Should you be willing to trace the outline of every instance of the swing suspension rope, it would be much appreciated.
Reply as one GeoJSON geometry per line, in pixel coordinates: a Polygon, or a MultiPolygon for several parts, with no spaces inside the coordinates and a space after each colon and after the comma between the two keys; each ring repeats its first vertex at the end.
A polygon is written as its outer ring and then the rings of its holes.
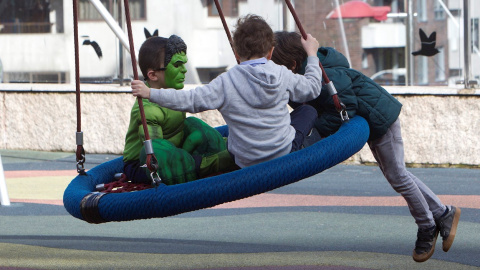
{"type": "MultiPolygon", "coordinates": [[[[154,189],[148,184],[141,188],[139,184],[129,183],[124,174],[119,173],[123,168],[123,161],[121,157],[97,166],[90,171],[88,175],[79,175],[69,184],[64,193],[63,200],[65,208],[72,216],[91,223],[97,223],[166,217],[211,207],[223,203],[245,198],[272,190],[301,180],[316,174],[341,162],[360,150],[368,139],[369,133],[368,125],[364,119],[358,116],[349,122],[342,125],[338,132],[309,147],[288,155],[269,161],[257,166],[253,166],[232,172],[178,185],[167,186],[163,184],[156,185],[154,189]],[[120,190],[111,183],[114,174],[121,186],[120,190]],[[91,191],[100,185],[104,185],[105,192],[91,191]]],[[[133,50],[131,50],[132,62],[135,71],[136,63],[133,50]]],[[[130,49],[134,47],[130,27],[129,31],[130,41],[130,49]]],[[[125,0],[126,8],[129,3],[125,0]]]]}
{"type": "MultiPolygon", "coordinates": [[[[343,123],[349,120],[348,114],[346,110],[346,106],[342,103],[337,94],[334,84],[330,80],[327,75],[321,63],[318,63],[322,71],[322,77],[328,91],[334,102],[335,107],[337,111],[340,115],[343,123]]],[[[299,19],[293,6],[289,0],[285,0],[286,4],[292,15],[301,34],[304,39],[306,39],[307,35],[299,19]]]]}
{"type": "MultiPolygon", "coordinates": [[[[79,66],[78,25],[78,5],[77,0],[73,0],[74,20],[74,34],[75,56],[76,95],[77,113],[77,126],[76,139],[77,147],[76,152],[77,168],[77,172],[82,175],[86,174],[84,167],[85,157],[85,151],[83,147],[83,133],[81,130],[81,114],[80,91],[79,66]]],[[[149,169],[152,182],[152,186],[156,186],[162,182],[157,172],[158,166],[158,162],[154,154],[152,143],[149,134],[143,104],[142,98],[138,96],[137,100],[138,104],[145,136],[145,140],[144,145],[147,157],[145,166],[149,169]]],[[[323,80],[329,93],[332,97],[336,109],[340,114],[343,123],[349,120],[345,105],[340,100],[333,84],[329,79],[321,63],[319,63],[322,73],[323,80]]],[[[128,0],[124,0],[126,22],[128,33],[132,66],[135,81],[138,80],[138,74],[133,39],[129,6],[128,0]]],[[[232,38],[225,19],[222,9],[218,0],[214,0],[217,9],[232,50],[235,54],[232,38]]],[[[306,39],[307,35],[290,1],[286,0],[285,1],[299,29],[303,38],[306,39]]],[[[119,188],[119,185],[125,187],[129,184],[124,179],[116,181],[119,183],[111,183],[110,186],[101,187],[100,189],[112,190],[112,188],[119,188]]],[[[238,58],[236,63],[239,63],[238,58]]]]}
{"type": "MultiPolygon", "coordinates": [[[[319,61],[319,65],[322,71],[323,82],[324,82],[329,93],[333,100],[337,112],[339,112],[342,122],[345,122],[349,120],[348,114],[346,110],[346,106],[341,102],[337,94],[334,84],[330,80],[327,75],[321,63],[319,61]]],[[[233,47],[233,43],[231,35],[229,30],[221,7],[218,0],[214,0],[215,5],[217,9],[223,25],[224,29],[226,33],[233,52],[236,53],[233,47]]],[[[300,31],[303,38],[306,39],[307,35],[298,17],[294,8],[289,0],[286,0],[286,3],[300,31]]],[[[237,64],[239,61],[237,58],[237,64]]]]}
{"type": "Polygon", "coordinates": [[[74,33],[75,58],[75,68],[76,90],[76,100],[77,122],[76,141],[77,147],[76,151],[77,171],[81,176],[86,174],[84,166],[85,158],[85,151],[83,147],[83,133],[81,129],[81,114],[80,91],[79,66],[79,54],[78,49],[79,51],[78,40],[78,17],[77,0],[73,0],[74,33]]]}
{"type": "MultiPolygon", "coordinates": [[[[79,64],[78,28],[78,0],[73,0],[74,35],[75,57],[76,95],[77,117],[77,127],[76,138],[77,148],[76,152],[77,168],[77,172],[82,175],[86,174],[84,167],[85,157],[85,152],[83,146],[83,133],[81,130],[81,114],[80,91],[79,64]]],[[[144,144],[147,156],[146,161],[146,166],[150,172],[150,174],[152,181],[152,186],[156,186],[162,182],[157,172],[158,166],[158,162],[154,154],[152,143],[149,134],[145,116],[142,97],[138,97],[137,99],[139,106],[142,124],[144,130],[145,138],[144,144]]],[[[129,42],[132,65],[135,80],[138,80],[138,74],[131,25],[129,6],[128,0],[124,0],[126,18],[126,22],[128,30],[129,42]]]]}
{"type": "MultiPolygon", "coordinates": [[[[233,45],[232,37],[227,24],[221,7],[218,0],[214,0],[214,2],[220,17],[225,31],[232,50],[235,55],[235,51],[233,45]]],[[[237,64],[240,64],[240,62],[238,58],[237,60],[236,58],[237,64]]]]}
{"type": "MultiPolygon", "coordinates": [[[[152,181],[152,185],[156,186],[162,182],[157,172],[158,166],[158,162],[154,154],[152,143],[149,134],[144,110],[143,105],[143,101],[141,97],[137,97],[137,99],[139,106],[141,117],[143,129],[144,129],[145,139],[144,145],[146,153],[146,165],[150,173],[152,181]]],[[[127,28],[128,32],[130,51],[132,66],[135,80],[138,80],[138,76],[137,65],[135,54],[133,39],[129,6],[128,0],[124,0],[125,11],[127,28]]]]}

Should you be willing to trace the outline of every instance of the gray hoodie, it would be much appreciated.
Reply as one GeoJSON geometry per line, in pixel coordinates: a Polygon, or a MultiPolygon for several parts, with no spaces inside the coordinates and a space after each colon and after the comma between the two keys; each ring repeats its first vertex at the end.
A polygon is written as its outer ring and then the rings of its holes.
{"type": "Polygon", "coordinates": [[[216,109],[221,113],[229,128],[228,149],[235,157],[235,163],[241,167],[250,166],[288,154],[291,150],[292,144],[295,134],[295,130],[290,124],[290,117],[287,105],[289,100],[301,103],[314,99],[320,94],[322,76],[318,57],[312,55],[308,60],[305,76],[295,74],[283,66],[278,65],[271,61],[256,66],[246,65],[237,65],[213,80],[209,84],[200,86],[193,89],[180,91],[173,89],[151,89],[150,100],[166,108],[193,113],[216,109]]]}

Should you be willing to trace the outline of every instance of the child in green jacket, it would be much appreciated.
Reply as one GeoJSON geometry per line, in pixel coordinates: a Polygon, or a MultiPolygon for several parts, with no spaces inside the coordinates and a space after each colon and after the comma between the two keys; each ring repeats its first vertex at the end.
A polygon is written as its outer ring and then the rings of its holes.
{"type": "MultiPolygon", "coordinates": [[[[419,263],[428,260],[433,254],[438,233],[443,237],[443,251],[448,251],[454,240],[461,211],[459,207],[443,205],[440,200],[422,181],[406,170],[404,159],[404,150],[399,118],[402,105],[382,87],[360,72],[350,68],[347,59],[335,49],[327,47],[319,47],[317,54],[328,77],[334,84],[339,98],[346,107],[349,117],[359,115],[367,120],[370,130],[370,135],[368,142],[371,151],[384,175],[395,191],[401,194],[406,201],[412,215],[418,226],[417,239],[413,253],[413,259],[419,263]]],[[[299,33],[291,32],[276,32],[276,45],[272,58],[275,63],[284,65],[296,73],[304,74],[304,70],[306,55],[301,46],[299,33]]],[[[326,137],[336,132],[342,123],[340,115],[336,110],[332,100],[327,91],[321,91],[321,95],[314,100],[306,102],[317,109],[319,116],[314,125],[322,137],[326,137]]],[[[290,103],[293,108],[297,105],[290,103]]]]}

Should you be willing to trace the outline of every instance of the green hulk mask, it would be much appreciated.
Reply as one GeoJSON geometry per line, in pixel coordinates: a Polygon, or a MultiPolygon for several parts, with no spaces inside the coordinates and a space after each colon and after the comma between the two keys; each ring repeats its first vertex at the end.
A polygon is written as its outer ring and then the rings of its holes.
{"type": "Polygon", "coordinates": [[[185,64],[187,63],[188,59],[185,52],[181,52],[173,55],[170,61],[166,67],[165,74],[165,81],[167,88],[182,89],[184,88],[185,75],[187,71],[185,64]]]}

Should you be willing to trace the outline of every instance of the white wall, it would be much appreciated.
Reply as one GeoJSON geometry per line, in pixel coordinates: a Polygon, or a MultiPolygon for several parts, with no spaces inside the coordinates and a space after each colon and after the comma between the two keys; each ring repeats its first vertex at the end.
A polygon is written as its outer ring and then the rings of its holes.
{"type": "Polygon", "coordinates": [[[2,61],[5,72],[14,72],[16,71],[29,72],[33,71],[38,72],[52,71],[50,72],[60,72],[69,70],[69,62],[64,60],[68,58],[67,51],[63,50],[67,45],[64,35],[60,34],[2,34],[0,37],[0,57],[2,61]]]}
{"type": "MultiPolygon", "coordinates": [[[[480,145],[478,139],[480,132],[480,118],[472,117],[480,112],[480,90],[466,89],[457,90],[443,87],[414,87],[387,87],[388,91],[394,95],[403,105],[400,118],[405,149],[405,162],[412,163],[446,165],[451,164],[480,166],[480,145]]],[[[67,85],[29,84],[0,84],[0,107],[0,149],[74,152],[76,148],[75,134],[76,130],[76,112],[74,87],[67,85]]],[[[100,153],[110,153],[121,154],[124,146],[124,139],[128,126],[131,107],[135,100],[128,86],[108,85],[82,85],[82,90],[89,90],[94,92],[81,94],[82,122],[82,130],[84,134],[84,146],[87,154],[100,153]]],[[[214,127],[225,124],[219,112],[214,110],[195,115],[214,127]]],[[[366,145],[363,150],[352,159],[357,162],[376,162],[366,145]]]]}

